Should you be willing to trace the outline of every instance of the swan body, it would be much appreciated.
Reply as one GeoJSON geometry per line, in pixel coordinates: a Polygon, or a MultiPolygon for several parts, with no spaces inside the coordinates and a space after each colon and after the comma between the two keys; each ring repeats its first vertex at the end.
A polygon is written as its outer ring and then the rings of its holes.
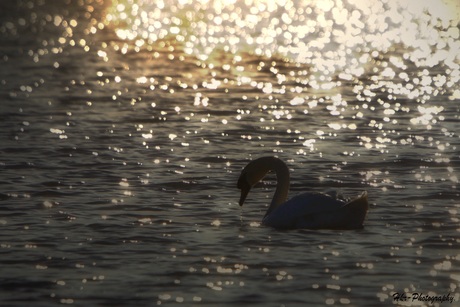
{"type": "Polygon", "coordinates": [[[321,193],[304,193],[287,200],[288,192],[290,183],[289,170],[286,164],[280,159],[273,157],[262,157],[252,161],[243,169],[238,181],[238,188],[241,189],[241,195],[239,203],[242,206],[251,188],[265,176],[269,171],[275,171],[277,178],[277,186],[271,203],[262,221],[263,225],[281,229],[361,229],[368,210],[367,192],[365,191],[359,196],[351,200],[344,199],[343,197],[337,195],[321,193]]]}

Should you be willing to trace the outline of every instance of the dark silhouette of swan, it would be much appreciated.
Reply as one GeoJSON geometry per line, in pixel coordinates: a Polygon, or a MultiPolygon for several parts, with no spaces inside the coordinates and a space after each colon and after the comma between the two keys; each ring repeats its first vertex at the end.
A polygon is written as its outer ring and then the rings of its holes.
{"type": "Polygon", "coordinates": [[[265,176],[268,172],[273,171],[276,173],[277,181],[276,189],[270,205],[262,221],[263,225],[281,229],[356,229],[363,228],[363,223],[368,210],[367,192],[365,191],[359,196],[351,200],[346,200],[337,196],[321,193],[304,193],[287,200],[290,183],[289,169],[283,161],[275,157],[262,157],[252,161],[243,169],[239,178],[237,186],[241,191],[241,195],[239,203],[242,206],[251,188],[265,176]]]}

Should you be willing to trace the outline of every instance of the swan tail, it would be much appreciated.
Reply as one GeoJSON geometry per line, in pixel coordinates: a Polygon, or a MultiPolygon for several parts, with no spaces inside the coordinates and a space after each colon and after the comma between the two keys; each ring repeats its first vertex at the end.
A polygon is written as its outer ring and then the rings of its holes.
{"type": "Polygon", "coordinates": [[[354,199],[350,200],[345,206],[346,207],[353,210],[353,209],[361,211],[366,211],[367,213],[368,207],[369,209],[368,202],[367,191],[364,191],[362,194],[354,199]]]}
{"type": "Polygon", "coordinates": [[[367,191],[364,191],[361,195],[354,199],[348,202],[344,207],[346,211],[346,215],[349,216],[350,222],[350,226],[353,226],[353,228],[362,228],[366,216],[369,208],[368,202],[367,191]]]}

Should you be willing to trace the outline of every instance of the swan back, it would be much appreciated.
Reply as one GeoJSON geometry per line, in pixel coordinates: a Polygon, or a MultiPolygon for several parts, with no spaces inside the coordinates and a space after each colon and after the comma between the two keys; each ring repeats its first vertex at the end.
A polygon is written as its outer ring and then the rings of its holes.
{"type": "Polygon", "coordinates": [[[295,196],[272,212],[263,219],[263,225],[281,229],[299,229],[303,228],[314,229],[358,229],[363,227],[363,223],[368,209],[367,192],[363,192],[360,196],[348,202],[342,199],[335,198],[329,195],[321,193],[306,193],[295,196]]]}

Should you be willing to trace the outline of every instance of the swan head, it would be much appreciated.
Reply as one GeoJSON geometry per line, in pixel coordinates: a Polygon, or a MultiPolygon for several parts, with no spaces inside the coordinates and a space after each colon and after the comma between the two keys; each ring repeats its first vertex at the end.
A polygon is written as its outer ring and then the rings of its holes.
{"type": "Polygon", "coordinates": [[[253,161],[249,162],[246,166],[242,171],[238,180],[237,186],[241,191],[240,199],[239,201],[239,205],[242,206],[251,188],[261,180],[270,170],[270,166],[269,159],[274,159],[269,157],[264,158],[260,158],[253,161]]]}
{"type": "Polygon", "coordinates": [[[239,205],[242,206],[252,186],[253,185],[250,185],[246,178],[247,174],[244,172],[242,172],[239,178],[237,185],[238,189],[242,190],[241,191],[240,199],[239,201],[239,205]]]}

